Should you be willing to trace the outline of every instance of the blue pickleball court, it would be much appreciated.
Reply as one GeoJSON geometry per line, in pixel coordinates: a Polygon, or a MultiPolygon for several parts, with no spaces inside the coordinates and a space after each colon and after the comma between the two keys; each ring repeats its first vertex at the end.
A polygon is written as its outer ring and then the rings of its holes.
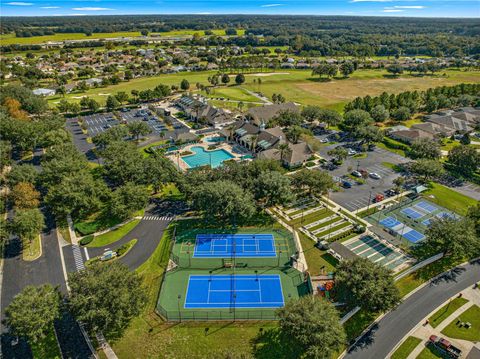
{"type": "Polygon", "coordinates": [[[284,306],[284,301],[281,282],[279,275],[250,275],[229,274],[225,275],[190,275],[187,290],[185,301],[184,308],[249,308],[276,308],[284,306]]]}
{"type": "Polygon", "coordinates": [[[245,258],[258,257],[276,257],[275,241],[272,234],[198,234],[196,239],[193,257],[200,258],[227,258],[232,256],[245,258]]]}

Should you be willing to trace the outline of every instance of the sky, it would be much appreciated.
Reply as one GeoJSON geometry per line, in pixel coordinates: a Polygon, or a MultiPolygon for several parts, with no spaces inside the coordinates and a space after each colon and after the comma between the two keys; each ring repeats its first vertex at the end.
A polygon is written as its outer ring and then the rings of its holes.
{"type": "Polygon", "coordinates": [[[0,11],[1,16],[56,16],[67,15],[71,16],[94,15],[141,14],[258,14],[281,15],[335,15],[358,16],[394,16],[417,17],[471,17],[480,18],[480,0],[262,0],[136,0],[61,0],[1,0],[0,11]]]}

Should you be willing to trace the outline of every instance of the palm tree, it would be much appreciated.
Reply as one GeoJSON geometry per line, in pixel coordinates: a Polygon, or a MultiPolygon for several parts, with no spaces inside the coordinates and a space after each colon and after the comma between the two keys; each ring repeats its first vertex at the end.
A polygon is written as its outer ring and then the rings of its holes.
{"type": "Polygon", "coordinates": [[[291,150],[288,143],[285,142],[285,143],[280,144],[278,147],[278,151],[280,154],[280,159],[283,163],[286,154],[291,152],[291,150]]]}
{"type": "Polygon", "coordinates": [[[251,138],[251,151],[254,152],[255,152],[256,144],[257,146],[258,136],[256,135],[252,135],[251,138]]]}

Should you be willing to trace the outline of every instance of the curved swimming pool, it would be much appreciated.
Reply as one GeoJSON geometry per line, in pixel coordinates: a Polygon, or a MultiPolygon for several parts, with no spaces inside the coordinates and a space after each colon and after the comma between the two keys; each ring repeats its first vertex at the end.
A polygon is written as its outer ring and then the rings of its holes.
{"type": "Polygon", "coordinates": [[[234,158],[235,156],[223,149],[219,149],[211,151],[206,151],[203,147],[199,146],[190,147],[190,151],[194,152],[194,154],[181,157],[182,160],[187,164],[189,168],[193,168],[202,166],[209,165],[213,168],[220,166],[224,161],[234,158]]]}

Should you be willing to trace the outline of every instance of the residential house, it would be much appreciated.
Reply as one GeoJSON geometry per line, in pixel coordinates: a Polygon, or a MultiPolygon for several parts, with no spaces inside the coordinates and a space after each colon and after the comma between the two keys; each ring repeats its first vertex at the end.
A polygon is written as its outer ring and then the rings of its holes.
{"type": "Polygon", "coordinates": [[[253,107],[248,110],[246,116],[247,119],[259,127],[263,123],[269,123],[267,122],[281,113],[286,111],[299,112],[299,107],[292,102],[287,102],[287,103],[267,105],[257,107],[253,107]]]}
{"type": "Polygon", "coordinates": [[[426,132],[422,130],[415,130],[409,129],[411,130],[404,130],[392,132],[390,133],[390,137],[397,140],[407,143],[412,144],[415,140],[423,138],[432,139],[436,138],[435,137],[435,136],[428,132],[426,132]]]}
{"type": "Polygon", "coordinates": [[[225,126],[233,123],[236,121],[234,117],[231,113],[223,109],[212,106],[208,104],[204,101],[199,100],[189,96],[183,96],[178,100],[176,101],[176,105],[182,109],[187,117],[191,120],[196,121],[203,120],[211,126],[217,128],[221,128],[225,126]]]}

